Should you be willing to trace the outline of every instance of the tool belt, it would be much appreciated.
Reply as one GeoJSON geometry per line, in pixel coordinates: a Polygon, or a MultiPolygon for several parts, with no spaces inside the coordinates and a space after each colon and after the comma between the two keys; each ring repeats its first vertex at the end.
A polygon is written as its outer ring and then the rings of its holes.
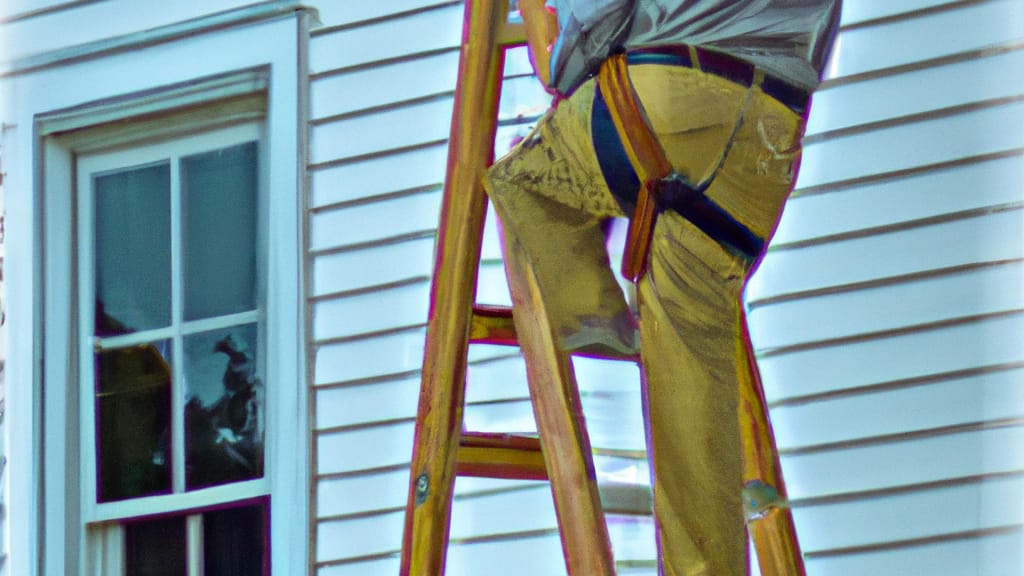
{"type": "Polygon", "coordinates": [[[802,115],[809,99],[807,92],[759,72],[753,65],[734,57],[689,46],[680,46],[665,49],[645,50],[612,56],[603,63],[599,71],[592,115],[592,134],[598,161],[611,191],[627,213],[632,212],[621,274],[635,283],[646,273],[648,255],[657,215],[661,210],[672,209],[718,243],[745,256],[752,261],[760,255],[764,241],[704,194],[714,178],[696,186],[675,173],[651,128],[646,121],[628,75],[627,64],[657,64],[695,67],[745,86],[759,85],[762,91],[802,115]]]}

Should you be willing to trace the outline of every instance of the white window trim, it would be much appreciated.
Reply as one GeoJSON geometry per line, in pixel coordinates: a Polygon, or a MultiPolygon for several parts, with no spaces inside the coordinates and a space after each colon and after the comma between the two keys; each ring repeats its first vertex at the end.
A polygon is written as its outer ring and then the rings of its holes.
{"type": "MultiPolygon", "coordinates": [[[[267,135],[261,142],[267,196],[265,245],[268,354],[267,380],[276,383],[267,389],[266,479],[245,483],[232,499],[270,494],[272,574],[303,573],[308,565],[306,546],[296,548],[296,526],[308,526],[308,457],[305,414],[307,390],[303,354],[301,227],[300,161],[298,114],[281,114],[296,123],[289,125],[274,116],[273,83],[267,67],[236,73],[225,91],[225,77],[188,83],[186,99],[172,97],[185,86],[121,97],[117,108],[141,115],[117,118],[112,126],[109,102],[98,102],[92,117],[87,106],[36,118],[41,165],[44,254],[43,270],[44,360],[42,514],[39,518],[43,574],[85,574],[89,551],[113,546],[109,540],[86,544],[79,486],[74,479],[87,472],[79,454],[79,392],[73,384],[77,382],[76,313],[74,302],[75,238],[74,181],[78,154],[95,151],[96,146],[117,148],[138,140],[143,135],[166,138],[244,121],[264,113],[252,105],[253,97],[265,105],[267,135]],[[172,122],[160,116],[177,112],[172,122]],[[224,115],[225,106],[236,113],[224,115]]],[[[223,485],[182,497],[191,505],[202,506],[234,489],[223,485]]],[[[288,105],[297,112],[296,91],[288,105]]]]}
{"type": "MultiPolygon", "coordinates": [[[[265,345],[266,274],[266,257],[265,232],[269,227],[266,209],[269,194],[266,185],[266,141],[262,123],[248,123],[212,130],[155,144],[132,146],[118,151],[77,156],[78,284],[78,311],[86,320],[94,315],[93,268],[83,263],[91,262],[95,248],[90,240],[95,222],[91,202],[83,201],[93,174],[119,168],[148,164],[170,158],[175,159],[199,152],[254,141],[259,143],[259,190],[258,245],[252,247],[257,253],[260,310],[189,321],[176,320],[169,327],[145,331],[142,336],[134,333],[103,338],[106,347],[151,341],[155,338],[172,338],[175,332],[188,326],[191,333],[255,322],[260,324],[265,345]]],[[[166,513],[246,500],[271,494],[267,474],[260,478],[186,492],[181,468],[175,466],[174,493],[102,503],[97,502],[95,412],[91,402],[79,402],[80,442],[83,524],[166,513]]],[[[94,364],[91,322],[79,322],[78,354],[80,374],[86,374],[94,364]]],[[[172,462],[184,462],[183,422],[176,417],[172,422],[172,462]]],[[[177,162],[171,161],[171,205],[180,205],[177,162]]],[[[182,390],[172,387],[172,413],[184,414],[182,390]]],[[[90,398],[95,381],[83,376],[80,380],[80,398],[90,398]]],[[[172,262],[180,262],[180,247],[174,247],[180,235],[172,234],[171,245],[172,262]]],[[[270,351],[257,359],[264,364],[276,361],[281,353],[270,351]]],[[[265,431],[264,441],[275,433],[276,418],[272,418],[265,431]]],[[[180,299],[181,283],[175,282],[177,295],[171,299],[180,299]]],[[[263,406],[267,417],[273,414],[270,406],[263,406]]],[[[181,272],[176,269],[173,275],[180,278],[181,272]]],[[[266,382],[270,386],[276,386],[277,382],[266,382]]]]}

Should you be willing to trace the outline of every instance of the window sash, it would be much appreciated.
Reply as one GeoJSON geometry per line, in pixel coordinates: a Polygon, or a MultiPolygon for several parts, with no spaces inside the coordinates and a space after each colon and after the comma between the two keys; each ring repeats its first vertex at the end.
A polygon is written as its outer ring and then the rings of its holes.
{"type": "MultiPolygon", "coordinates": [[[[265,467],[261,478],[185,491],[185,448],[184,341],[186,336],[210,330],[254,323],[258,326],[257,369],[267,386],[266,351],[266,209],[266,149],[262,124],[248,123],[214,130],[168,141],[81,155],[77,157],[74,177],[77,185],[77,255],[79,370],[79,416],[81,424],[81,498],[82,520],[85,525],[193,509],[269,494],[269,470],[265,467]],[[94,337],[95,289],[95,221],[93,180],[96,175],[161,162],[170,159],[171,261],[171,322],[169,326],[114,336],[94,337]],[[185,322],[183,301],[184,281],[182,245],[182,187],[179,176],[181,159],[187,156],[252,141],[259,142],[257,205],[256,279],[257,309],[185,322]],[[170,429],[172,492],[100,503],[98,499],[98,453],[97,406],[94,401],[96,385],[94,367],[97,352],[166,339],[172,342],[171,414],[170,429]]],[[[273,418],[266,418],[269,407],[264,396],[264,416],[269,425],[263,429],[264,467],[268,461],[268,439],[273,418]]]]}

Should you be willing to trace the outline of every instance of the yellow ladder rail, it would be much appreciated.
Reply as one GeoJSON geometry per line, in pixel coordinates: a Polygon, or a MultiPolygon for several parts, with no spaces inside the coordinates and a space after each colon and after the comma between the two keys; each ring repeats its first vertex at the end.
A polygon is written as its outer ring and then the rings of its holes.
{"type": "Polygon", "coordinates": [[[513,344],[516,332],[509,311],[474,307],[476,279],[487,201],[482,187],[483,175],[492,161],[504,47],[525,42],[522,26],[507,25],[508,0],[470,0],[467,5],[442,209],[437,246],[412,465],[402,549],[400,574],[438,576],[444,573],[454,480],[458,473],[509,478],[550,478],[569,570],[574,576],[615,574],[609,540],[600,503],[590,450],[568,354],[554,352],[553,344],[543,364],[527,358],[531,392],[541,440],[462,433],[467,352],[471,332],[482,341],[513,344]]]}

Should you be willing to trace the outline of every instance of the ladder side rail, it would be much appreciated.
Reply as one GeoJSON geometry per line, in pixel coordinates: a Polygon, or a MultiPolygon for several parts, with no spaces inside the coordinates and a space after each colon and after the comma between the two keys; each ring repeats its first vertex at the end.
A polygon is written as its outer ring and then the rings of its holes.
{"type": "Polygon", "coordinates": [[[739,305],[736,363],[739,377],[739,418],[743,457],[744,505],[748,528],[757,553],[760,570],[763,576],[804,576],[806,572],[791,510],[789,506],[781,465],[757,364],[749,334],[742,298],[739,305]]]}
{"type": "Polygon", "coordinates": [[[507,13],[507,0],[469,0],[466,5],[459,72],[454,104],[441,215],[435,257],[426,342],[401,556],[401,576],[444,574],[457,455],[465,397],[465,381],[469,331],[487,200],[482,188],[482,177],[493,156],[493,137],[496,127],[503,51],[496,40],[507,13]]]}

